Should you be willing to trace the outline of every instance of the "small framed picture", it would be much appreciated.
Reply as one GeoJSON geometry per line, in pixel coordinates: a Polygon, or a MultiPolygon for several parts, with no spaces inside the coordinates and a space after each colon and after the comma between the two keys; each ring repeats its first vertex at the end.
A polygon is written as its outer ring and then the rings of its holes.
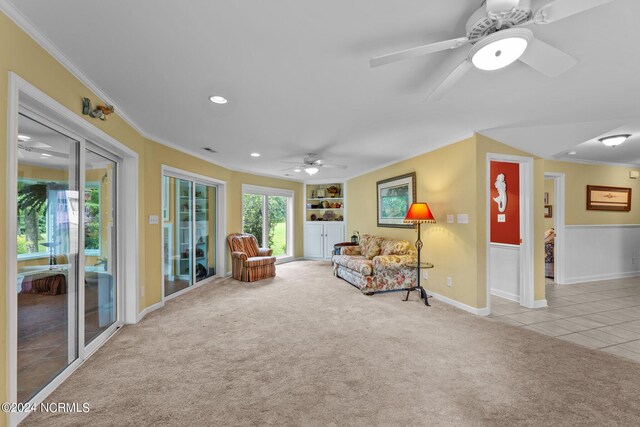
{"type": "Polygon", "coordinates": [[[406,174],[383,180],[377,182],[377,227],[384,227],[407,228],[413,228],[414,224],[404,224],[404,219],[410,206],[416,199],[416,172],[406,174]]]}
{"type": "Polygon", "coordinates": [[[549,194],[548,192],[544,192],[544,205],[548,205],[549,203],[549,194]]]}
{"type": "Polygon", "coordinates": [[[316,192],[316,196],[318,199],[323,198],[325,198],[325,189],[317,189],[316,192]]]}
{"type": "Polygon", "coordinates": [[[550,205],[545,205],[544,210],[545,218],[552,218],[552,206],[550,205]]]}

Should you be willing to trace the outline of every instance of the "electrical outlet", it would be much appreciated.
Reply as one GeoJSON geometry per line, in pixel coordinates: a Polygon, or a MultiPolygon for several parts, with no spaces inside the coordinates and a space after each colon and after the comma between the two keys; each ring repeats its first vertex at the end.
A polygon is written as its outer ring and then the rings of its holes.
{"type": "Polygon", "coordinates": [[[452,278],[448,276],[447,275],[446,282],[446,283],[448,287],[452,287],[453,283],[452,278]]]}
{"type": "Polygon", "coordinates": [[[428,279],[428,271],[426,270],[422,270],[422,278],[424,279],[428,279]]]}

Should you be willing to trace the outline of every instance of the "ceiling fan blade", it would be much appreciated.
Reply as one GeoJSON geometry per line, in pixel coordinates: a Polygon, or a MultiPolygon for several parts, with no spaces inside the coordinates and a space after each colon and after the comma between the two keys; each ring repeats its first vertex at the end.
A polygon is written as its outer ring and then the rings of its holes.
{"type": "Polygon", "coordinates": [[[532,38],[529,42],[527,48],[519,60],[548,77],[555,77],[567,71],[577,64],[578,60],[558,49],[536,38],[532,38]]]}
{"type": "Polygon", "coordinates": [[[580,13],[587,10],[612,2],[614,0],[556,0],[553,2],[545,5],[536,12],[533,19],[538,24],[548,24],[580,13]]]}
{"type": "Polygon", "coordinates": [[[299,166],[303,163],[299,162],[295,162],[283,161],[279,162],[285,164],[290,164],[299,165],[299,166]]]}
{"type": "Polygon", "coordinates": [[[472,62],[468,59],[466,59],[456,67],[435,89],[425,100],[425,102],[430,101],[436,101],[442,98],[445,93],[453,86],[472,68],[472,62]]]}
{"type": "Polygon", "coordinates": [[[346,165],[330,164],[322,163],[321,166],[325,168],[334,169],[347,169],[347,167],[346,165]]]}
{"type": "Polygon", "coordinates": [[[455,49],[464,45],[469,41],[468,36],[444,41],[430,44],[408,49],[385,55],[375,57],[370,60],[370,66],[375,67],[410,58],[433,53],[450,49],[455,49]]]}
{"type": "Polygon", "coordinates": [[[491,13],[496,14],[503,12],[508,12],[519,5],[519,0],[486,0],[486,7],[487,13],[491,13]]]}

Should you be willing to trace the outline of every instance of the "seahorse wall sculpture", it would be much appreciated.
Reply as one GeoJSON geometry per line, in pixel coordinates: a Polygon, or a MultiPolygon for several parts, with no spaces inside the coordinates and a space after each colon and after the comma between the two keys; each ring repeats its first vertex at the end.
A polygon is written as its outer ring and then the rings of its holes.
{"type": "Polygon", "coordinates": [[[498,196],[492,199],[497,203],[498,207],[498,211],[502,213],[506,210],[507,202],[507,197],[505,177],[504,174],[499,174],[497,177],[494,185],[498,192],[498,196]]]}

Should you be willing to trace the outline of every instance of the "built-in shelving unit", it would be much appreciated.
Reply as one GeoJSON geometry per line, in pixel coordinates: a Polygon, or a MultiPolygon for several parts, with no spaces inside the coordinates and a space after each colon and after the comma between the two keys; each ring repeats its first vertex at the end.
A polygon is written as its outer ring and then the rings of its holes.
{"type": "Polygon", "coordinates": [[[344,188],[343,183],[330,183],[326,184],[306,184],[306,193],[305,216],[306,221],[344,221],[345,211],[345,205],[344,188]]]}

